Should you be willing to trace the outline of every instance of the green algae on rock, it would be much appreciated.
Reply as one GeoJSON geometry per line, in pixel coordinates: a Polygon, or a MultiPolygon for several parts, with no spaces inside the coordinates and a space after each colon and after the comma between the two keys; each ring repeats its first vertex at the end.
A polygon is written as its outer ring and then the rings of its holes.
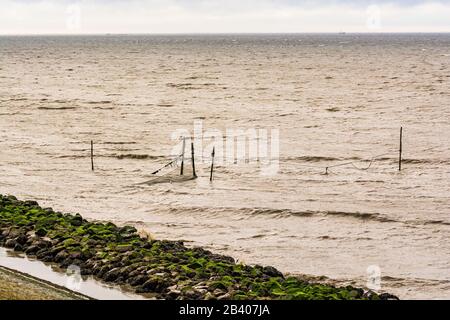
{"type": "Polygon", "coordinates": [[[201,248],[189,248],[179,241],[154,240],[140,237],[135,228],[130,226],[119,227],[111,223],[88,222],[78,214],[73,215],[56,212],[50,208],[41,208],[36,201],[21,201],[12,196],[0,196],[0,245],[33,256],[42,261],[55,263],[64,268],[74,265],[80,267],[82,274],[95,276],[106,282],[132,286],[137,293],[151,293],[162,299],[178,299],[201,300],[217,299],[222,300],[256,300],[267,299],[290,300],[339,300],[398,299],[390,294],[380,295],[349,286],[342,288],[304,281],[295,277],[286,277],[274,267],[252,266],[239,264],[231,257],[215,254],[201,248]]]}

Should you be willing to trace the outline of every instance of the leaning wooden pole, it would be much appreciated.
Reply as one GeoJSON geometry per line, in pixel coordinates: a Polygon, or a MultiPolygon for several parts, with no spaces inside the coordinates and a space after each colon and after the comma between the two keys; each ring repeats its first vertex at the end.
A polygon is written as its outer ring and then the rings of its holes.
{"type": "Polygon", "coordinates": [[[215,151],[215,147],[213,147],[213,150],[211,155],[212,157],[211,167],[210,174],[210,180],[212,183],[213,179],[213,175],[214,165],[215,151]]]}
{"type": "Polygon", "coordinates": [[[399,171],[403,170],[402,169],[402,160],[403,144],[403,129],[401,126],[400,130],[400,134],[399,151],[399,171]]]}
{"type": "Polygon", "coordinates": [[[94,151],[93,142],[91,139],[91,170],[94,171],[94,151]]]}
{"type": "Polygon", "coordinates": [[[194,142],[191,142],[191,154],[192,160],[190,161],[192,161],[193,177],[195,178],[197,177],[195,167],[195,155],[194,146],[194,142]]]}
{"type": "Polygon", "coordinates": [[[184,173],[184,165],[185,155],[186,139],[187,138],[183,137],[182,154],[181,168],[180,175],[183,175],[184,173]]]}

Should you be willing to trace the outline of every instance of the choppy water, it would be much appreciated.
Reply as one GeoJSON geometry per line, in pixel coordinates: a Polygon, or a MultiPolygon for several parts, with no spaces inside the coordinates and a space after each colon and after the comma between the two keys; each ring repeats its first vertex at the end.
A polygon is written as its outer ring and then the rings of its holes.
{"type": "Polygon", "coordinates": [[[182,239],[237,257],[244,262],[274,265],[287,272],[327,276],[339,280],[354,280],[363,285],[367,282],[367,267],[375,265],[381,268],[383,289],[407,298],[450,298],[450,182],[450,35],[348,35],[274,35],[35,37],[0,37],[0,192],[36,200],[63,211],[79,212],[89,218],[132,224],[149,231],[159,238],[182,239]],[[218,165],[212,185],[208,180],[208,162],[198,164],[199,179],[182,182],[142,185],[156,169],[168,162],[174,143],[170,136],[179,127],[193,131],[193,121],[203,119],[204,129],[280,129],[280,171],[274,176],[261,176],[259,164],[218,165]],[[399,174],[397,167],[399,126],[404,126],[404,170],[399,174]],[[90,172],[89,142],[95,140],[96,172],[90,172]],[[356,164],[332,168],[329,175],[323,175],[325,167],[356,160],[356,164]],[[381,155],[366,172],[357,168],[368,168],[370,158],[381,155]]]}

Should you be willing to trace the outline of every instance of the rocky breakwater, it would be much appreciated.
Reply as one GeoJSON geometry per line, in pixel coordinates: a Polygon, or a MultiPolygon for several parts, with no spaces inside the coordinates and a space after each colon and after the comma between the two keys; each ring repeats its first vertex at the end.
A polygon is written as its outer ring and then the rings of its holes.
{"type": "Polygon", "coordinates": [[[84,219],[78,214],[64,214],[49,208],[41,208],[36,201],[21,201],[12,196],[0,196],[0,245],[36,258],[42,261],[55,263],[64,268],[74,265],[79,267],[83,275],[92,275],[106,282],[133,287],[137,293],[151,293],[161,299],[186,299],[193,300],[204,299],[237,300],[274,299],[298,300],[309,299],[397,299],[393,296],[388,294],[379,295],[359,288],[349,287],[338,288],[333,286],[306,282],[295,277],[286,277],[274,267],[252,266],[235,263],[234,258],[215,254],[201,248],[188,248],[181,242],[149,239],[139,235],[134,227],[126,226],[120,227],[110,223],[91,222],[84,219]]]}

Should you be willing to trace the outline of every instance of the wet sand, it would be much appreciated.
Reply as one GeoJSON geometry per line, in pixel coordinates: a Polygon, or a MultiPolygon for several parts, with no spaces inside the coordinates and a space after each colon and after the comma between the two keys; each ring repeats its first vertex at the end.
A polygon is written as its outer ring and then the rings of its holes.
{"type": "Polygon", "coordinates": [[[51,283],[11,269],[0,266],[0,300],[88,300],[89,298],[59,286],[57,286],[51,283]]]}
{"type": "MultiPolygon", "coordinates": [[[[24,281],[14,284],[11,279],[7,279],[8,282],[2,288],[5,294],[5,299],[12,299],[15,294],[20,295],[23,291],[22,286],[30,285],[29,279],[34,279],[34,283],[44,284],[53,288],[59,288],[64,291],[73,293],[75,296],[79,296],[83,298],[88,297],[99,300],[136,300],[151,299],[148,297],[132,293],[129,288],[121,288],[117,286],[109,285],[100,282],[99,280],[92,277],[68,277],[67,270],[63,270],[55,264],[41,262],[35,259],[29,258],[25,254],[16,252],[0,247],[0,265],[3,270],[11,270],[16,275],[24,275],[24,281]],[[67,287],[68,281],[73,285],[70,291],[67,287]]],[[[41,293],[41,297],[46,300],[52,297],[41,293]]],[[[61,299],[57,295],[55,299],[61,299]]],[[[23,298],[27,299],[28,295],[23,298]]]]}

